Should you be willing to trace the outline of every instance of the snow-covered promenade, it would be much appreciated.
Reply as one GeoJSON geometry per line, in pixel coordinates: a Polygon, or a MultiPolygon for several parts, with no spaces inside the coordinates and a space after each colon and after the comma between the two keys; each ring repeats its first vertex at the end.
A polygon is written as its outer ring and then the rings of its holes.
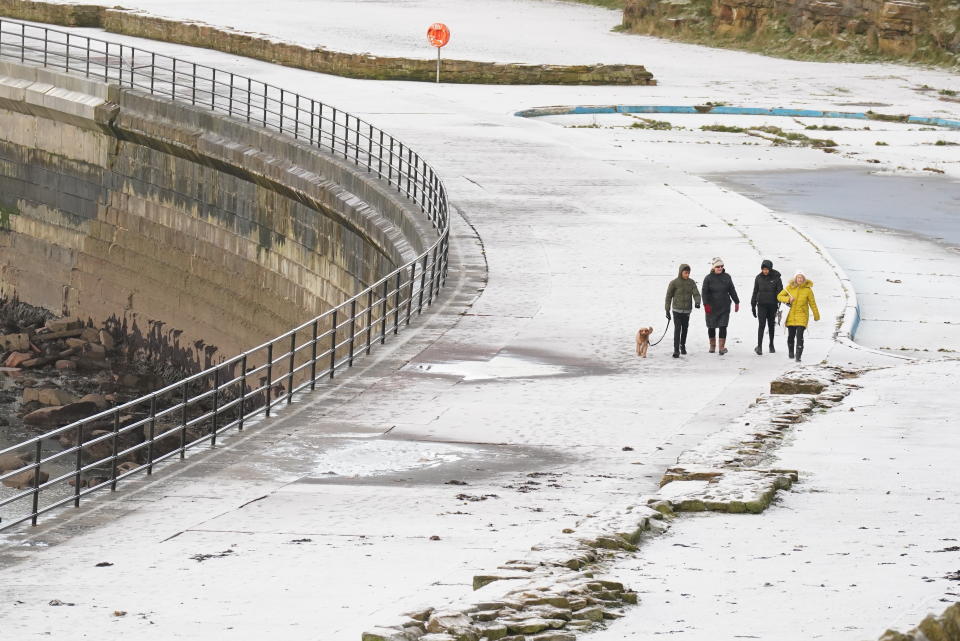
{"type": "MultiPolygon", "coordinates": [[[[470,594],[472,576],[490,571],[600,510],[630,505],[655,492],[662,473],[682,453],[741,414],[791,364],[781,335],[778,354],[756,357],[748,297],[761,260],[769,257],[786,276],[801,268],[815,283],[822,320],[811,328],[804,362],[890,368],[865,375],[847,402],[805,424],[779,455],[802,481],[765,514],[680,517],[672,529],[613,571],[640,592],[641,604],[595,639],[652,639],[668,632],[682,638],[871,639],[890,626],[911,627],[960,590],[941,576],[958,568],[957,552],[933,553],[960,531],[956,461],[960,439],[947,420],[958,406],[946,394],[957,375],[960,258],[955,249],[873,228],[775,212],[703,176],[742,169],[937,168],[956,180],[960,161],[932,141],[960,142],[960,132],[889,129],[884,142],[841,141],[841,153],[737,143],[697,130],[684,140],[643,128],[596,129],[616,121],[517,118],[519,109],[553,104],[727,104],[864,110],[958,118],[960,105],[918,88],[960,89],[956,74],[900,66],[802,63],[608,33],[616,14],[575,4],[510,2],[528,26],[569,16],[555,28],[568,62],[620,61],[646,65],[660,81],[657,87],[490,87],[356,81],[285,68],[210,51],[116,36],[104,36],[269,81],[349,110],[409,143],[443,176],[455,211],[449,285],[420,328],[337,382],[217,450],[29,531],[0,539],[0,626],[9,638],[259,639],[274,634],[289,639],[358,640],[362,631],[418,606],[439,606],[470,594]],[[683,261],[701,282],[714,255],[723,258],[744,303],[732,320],[728,355],[707,354],[702,314],[694,314],[686,358],[670,359],[669,336],[642,361],[633,354],[633,333],[642,325],[664,332],[663,293],[683,261]],[[834,323],[848,302],[826,248],[857,285],[867,348],[898,348],[895,358],[833,342],[834,323]],[[943,357],[944,362],[917,365],[903,356],[943,357]]],[[[250,25],[260,4],[209,4],[196,18],[308,44],[325,44],[322,26],[303,32],[304,14],[329,3],[271,2],[271,22],[250,25]]],[[[553,62],[551,40],[517,46],[491,11],[485,19],[461,4],[424,3],[457,34],[459,20],[484,39],[456,55],[485,51],[490,59],[553,62]]],[[[392,40],[391,21],[379,20],[362,51],[392,40]]],[[[179,3],[175,17],[190,17],[188,3],[179,3]]]]}

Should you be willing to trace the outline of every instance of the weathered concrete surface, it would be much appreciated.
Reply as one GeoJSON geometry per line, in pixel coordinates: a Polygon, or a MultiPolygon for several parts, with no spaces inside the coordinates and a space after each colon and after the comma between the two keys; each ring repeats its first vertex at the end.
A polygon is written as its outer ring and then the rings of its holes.
{"type": "Polygon", "coordinates": [[[134,345],[166,360],[199,367],[246,349],[282,333],[343,300],[425,249],[436,235],[422,216],[385,186],[340,162],[285,138],[196,109],[71,76],[5,63],[0,68],[0,152],[5,160],[0,186],[7,232],[0,234],[0,289],[30,303],[99,323],[108,320],[133,336],[134,345]]]}

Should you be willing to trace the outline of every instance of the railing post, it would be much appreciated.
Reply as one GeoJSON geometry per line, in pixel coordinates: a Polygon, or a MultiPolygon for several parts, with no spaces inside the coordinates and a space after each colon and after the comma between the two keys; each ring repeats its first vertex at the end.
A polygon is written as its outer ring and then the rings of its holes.
{"type": "Polygon", "coordinates": [[[153,448],[155,435],[156,419],[156,396],[151,396],[150,401],[150,413],[149,434],[147,446],[147,459],[148,457],[147,475],[152,475],[153,465],[153,448]]]}
{"type": "Polygon", "coordinates": [[[245,402],[247,391],[246,381],[247,369],[247,355],[243,354],[241,358],[241,363],[240,400],[239,405],[238,432],[243,430],[246,410],[245,406],[245,402]]]}
{"type": "Polygon", "coordinates": [[[396,287],[394,305],[394,335],[398,334],[399,329],[401,289],[402,270],[397,270],[396,287]]]}
{"type": "Polygon", "coordinates": [[[311,380],[310,389],[315,391],[316,385],[316,371],[317,351],[318,331],[319,319],[314,319],[312,326],[311,355],[311,365],[310,372],[311,380]]]}
{"type": "Polygon", "coordinates": [[[368,356],[371,352],[373,325],[373,288],[371,287],[368,291],[367,301],[366,344],[366,353],[368,356]]]}
{"type": "Polygon", "coordinates": [[[434,245],[432,253],[432,260],[430,284],[430,291],[428,299],[428,305],[431,306],[435,296],[435,292],[437,291],[437,268],[438,250],[440,243],[434,245]]]}
{"type": "Polygon", "coordinates": [[[426,281],[427,267],[429,256],[428,254],[424,254],[423,261],[423,265],[421,271],[421,275],[418,305],[418,315],[422,315],[424,297],[424,293],[426,286],[426,281]]]}
{"type": "Polygon", "coordinates": [[[272,378],[273,352],[273,344],[272,342],[267,345],[267,377],[265,390],[266,394],[265,417],[269,417],[270,415],[272,399],[272,387],[273,383],[272,378]]]}
{"type": "Polygon", "coordinates": [[[216,367],[214,370],[213,405],[212,420],[211,447],[215,447],[219,420],[219,395],[220,375],[219,377],[220,368],[216,367]]]}
{"type": "Polygon", "coordinates": [[[409,292],[407,300],[407,308],[405,325],[409,326],[411,320],[412,308],[412,304],[414,293],[417,263],[415,260],[411,266],[409,292]]]}
{"type": "Polygon", "coordinates": [[[38,517],[39,507],[40,479],[42,454],[42,440],[37,439],[34,455],[34,467],[33,495],[32,502],[32,525],[36,526],[38,517]]]}
{"type": "Polygon", "coordinates": [[[334,378],[336,361],[337,335],[338,310],[334,309],[332,313],[331,335],[330,350],[330,361],[329,378],[334,378]]]}
{"type": "Polygon", "coordinates": [[[382,302],[381,319],[381,332],[380,341],[381,345],[385,344],[385,339],[387,326],[388,310],[389,282],[389,278],[384,279],[382,302]]]}
{"type": "Polygon", "coordinates": [[[182,404],[181,413],[180,448],[179,457],[182,461],[185,457],[186,442],[188,418],[188,390],[187,383],[184,381],[181,391],[181,400],[182,404]]]}
{"type": "Polygon", "coordinates": [[[288,363],[288,386],[286,404],[289,405],[292,401],[294,376],[295,362],[296,338],[296,333],[295,331],[291,334],[290,345],[290,351],[288,363]]]}
{"type": "Polygon", "coordinates": [[[117,472],[119,444],[120,415],[118,409],[114,413],[113,437],[112,442],[113,450],[111,460],[111,492],[116,491],[117,483],[117,472]]]}
{"type": "Polygon", "coordinates": [[[356,328],[356,311],[357,301],[355,296],[351,301],[350,310],[350,327],[349,325],[350,332],[349,349],[348,368],[353,366],[355,348],[356,328]]]}
{"type": "Polygon", "coordinates": [[[77,447],[74,482],[74,506],[79,508],[80,502],[80,496],[82,472],[83,436],[83,430],[84,424],[82,423],[77,426],[77,447]]]}

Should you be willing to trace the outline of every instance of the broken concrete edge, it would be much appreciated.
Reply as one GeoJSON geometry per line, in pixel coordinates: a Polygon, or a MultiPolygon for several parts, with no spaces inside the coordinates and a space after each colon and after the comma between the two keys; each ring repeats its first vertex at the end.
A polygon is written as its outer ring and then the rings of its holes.
{"type": "Polygon", "coordinates": [[[362,635],[362,641],[404,641],[416,639],[440,639],[468,640],[521,638],[532,641],[574,640],[577,633],[602,628],[606,622],[623,616],[623,607],[638,604],[637,593],[619,582],[598,578],[619,555],[636,551],[643,540],[667,531],[666,519],[658,510],[643,505],[634,505],[621,510],[588,515],[575,529],[563,530],[567,538],[555,538],[534,546],[524,558],[508,561],[495,571],[475,576],[472,594],[442,610],[429,607],[405,614],[390,624],[370,629],[362,635]]]}
{"type": "Polygon", "coordinates": [[[902,633],[892,630],[888,630],[880,637],[879,641],[926,641],[930,640],[945,641],[960,641],[960,601],[950,606],[939,616],[930,614],[914,629],[906,633],[902,633]]]}
{"type": "MultiPolygon", "coordinates": [[[[97,5],[71,5],[29,0],[0,0],[0,16],[64,26],[100,27],[108,32],[191,46],[202,47],[282,65],[351,78],[434,82],[436,78],[436,61],[429,59],[376,56],[368,54],[333,51],[320,47],[311,48],[199,22],[158,17],[143,11],[97,5]]],[[[609,64],[561,65],[487,62],[447,59],[441,63],[441,80],[446,83],[475,84],[614,85],[656,85],[654,77],[643,65],[609,64]]]]}
{"type": "Polygon", "coordinates": [[[818,408],[827,408],[838,405],[856,386],[848,380],[859,375],[862,370],[850,370],[834,366],[816,365],[794,369],[771,381],[771,393],[762,395],[739,417],[696,447],[681,454],[676,465],[665,471],[660,483],[661,491],[648,502],[650,506],[666,514],[706,511],[759,514],[771,505],[778,491],[787,490],[799,479],[798,471],[770,468],[765,465],[786,434],[818,408]]]}

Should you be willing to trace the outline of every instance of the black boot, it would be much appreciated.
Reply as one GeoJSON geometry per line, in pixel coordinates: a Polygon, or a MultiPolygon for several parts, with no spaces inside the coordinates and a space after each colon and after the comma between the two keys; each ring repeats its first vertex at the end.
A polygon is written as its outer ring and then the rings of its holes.
{"type": "Polygon", "coordinates": [[[760,344],[758,344],[754,351],[758,355],[762,355],[762,345],[760,344]]]}
{"type": "Polygon", "coordinates": [[[673,358],[679,358],[680,355],[679,352],[675,351],[672,355],[673,358]]]}
{"type": "Polygon", "coordinates": [[[681,344],[679,350],[680,354],[685,355],[688,353],[684,344],[681,344]]]}
{"type": "Polygon", "coordinates": [[[796,362],[800,362],[803,351],[803,347],[802,345],[798,345],[795,358],[796,362]]]}
{"type": "Polygon", "coordinates": [[[768,350],[770,354],[776,353],[775,346],[774,348],[774,343],[771,341],[769,345],[769,350],[768,350]]]}
{"type": "Polygon", "coordinates": [[[794,359],[794,348],[793,343],[788,342],[788,358],[790,359],[794,359]]]}

